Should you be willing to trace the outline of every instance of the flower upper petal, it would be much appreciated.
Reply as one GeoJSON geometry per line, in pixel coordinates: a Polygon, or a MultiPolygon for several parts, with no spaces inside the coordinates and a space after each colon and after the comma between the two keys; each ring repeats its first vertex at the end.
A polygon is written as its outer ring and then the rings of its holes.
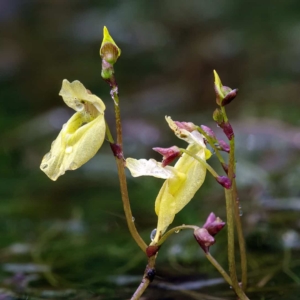
{"type": "Polygon", "coordinates": [[[60,96],[62,96],[65,103],[74,110],[79,112],[84,110],[85,108],[84,104],[86,103],[91,104],[96,108],[99,113],[103,113],[106,107],[102,100],[95,95],[89,93],[82,83],[80,81],[76,80],[71,83],[68,80],[64,79],[63,82],[62,87],[59,93],[60,96]]]}

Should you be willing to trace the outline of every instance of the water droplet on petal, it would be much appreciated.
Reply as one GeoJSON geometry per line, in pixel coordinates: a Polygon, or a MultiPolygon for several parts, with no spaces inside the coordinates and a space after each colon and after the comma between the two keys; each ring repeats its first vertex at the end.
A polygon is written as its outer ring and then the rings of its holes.
{"type": "Polygon", "coordinates": [[[78,168],[78,165],[74,162],[72,162],[69,167],[70,170],[74,170],[78,168]]]}
{"type": "Polygon", "coordinates": [[[67,154],[70,154],[72,152],[73,148],[72,146],[68,146],[65,150],[66,155],[67,154]]]}
{"type": "Polygon", "coordinates": [[[241,206],[239,206],[239,216],[243,216],[243,211],[241,206]]]}
{"type": "Polygon", "coordinates": [[[48,164],[43,164],[41,167],[42,170],[45,170],[48,166],[48,164]]]}
{"type": "Polygon", "coordinates": [[[152,230],[152,231],[150,235],[151,242],[152,241],[153,241],[156,235],[157,229],[156,229],[152,230]]]}
{"type": "Polygon", "coordinates": [[[132,216],[132,222],[135,222],[135,217],[132,216]]]}

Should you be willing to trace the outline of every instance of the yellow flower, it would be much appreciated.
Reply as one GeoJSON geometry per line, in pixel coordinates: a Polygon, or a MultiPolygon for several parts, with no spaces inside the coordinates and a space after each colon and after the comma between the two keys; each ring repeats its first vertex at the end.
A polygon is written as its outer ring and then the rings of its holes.
{"type": "Polygon", "coordinates": [[[100,148],[104,140],[106,128],[104,116],[105,105],[102,100],[88,91],[81,82],[77,81],[69,82],[66,78],[63,82],[59,95],[63,97],[64,102],[76,112],[62,128],[58,136],[52,144],[50,151],[43,158],[40,168],[51,179],[55,181],[58,177],[64,174],[68,170],[75,170],[92,158],[100,148]]]}
{"type": "MultiPolygon", "coordinates": [[[[157,232],[152,244],[156,244],[167,228],[173,221],[176,214],[188,204],[203,183],[206,175],[206,168],[198,161],[189,155],[184,153],[175,165],[174,167],[168,166],[162,167],[161,163],[157,162],[153,159],[147,160],[144,159],[138,160],[131,158],[126,158],[126,165],[133,177],[144,176],[151,176],[166,179],[156,199],[155,206],[155,211],[158,217],[157,232]]],[[[207,159],[210,155],[210,152],[208,153],[201,134],[197,131],[189,132],[186,130],[180,128],[172,121],[170,117],[166,117],[170,126],[178,135],[189,143],[189,145],[186,149],[203,160],[207,159]]]]}

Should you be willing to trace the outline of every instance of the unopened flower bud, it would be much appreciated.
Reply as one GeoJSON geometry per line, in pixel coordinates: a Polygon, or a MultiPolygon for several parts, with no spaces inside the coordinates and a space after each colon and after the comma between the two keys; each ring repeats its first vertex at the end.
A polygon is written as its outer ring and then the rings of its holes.
{"type": "Polygon", "coordinates": [[[215,141],[216,139],[216,137],[214,131],[210,128],[204,125],[201,125],[202,130],[206,133],[206,135],[215,141]]]}
{"type": "Polygon", "coordinates": [[[208,230],[204,228],[198,228],[194,230],[194,236],[196,240],[205,253],[208,253],[209,251],[209,247],[215,243],[215,240],[213,236],[209,234],[208,230]]]}
{"type": "Polygon", "coordinates": [[[176,158],[181,156],[181,152],[179,148],[177,146],[173,146],[169,148],[163,148],[157,147],[153,148],[153,150],[159,153],[163,156],[162,166],[164,167],[169,164],[176,159],[176,158]]]}
{"type": "Polygon", "coordinates": [[[229,140],[231,140],[234,136],[233,128],[232,127],[230,123],[228,122],[221,124],[221,126],[220,126],[223,130],[224,133],[229,140]]]}
{"type": "Polygon", "coordinates": [[[230,151],[230,146],[223,140],[218,140],[218,145],[220,150],[223,151],[227,152],[228,154],[230,151]]]}
{"type": "Polygon", "coordinates": [[[215,178],[217,182],[221,185],[226,189],[230,189],[232,184],[230,179],[226,176],[219,176],[215,178]]]}
{"type": "Polygon", "coordinates": [[[116,44],[110,35],[106,27],[107,26],[104,26],[103,31],[103,40],[100,49],[100,55],[102,59],[109,63],[113,65],[117,60],[121,53],[121,51],[116,44]]]}
{"type": "Polygon", "coordinates": [[[230,91],[226,94],[226,95],[222,101],[221,105],[224,106],[228,104],[233,100],[234,100],[237,95],[238,89],[234,89],[230,91]]]}
{"type": "Polygon", "coordinates": [[[205,228],[211,236],[215,236],[225,225],[226,223],[222,221],[218,216],[217,218],[213,212],[208,216],[208,217],[204,225],[203,224],[203,228],[205,228]]]}
{"type": "Polygon", "coordinates": [[[115,157],[119,158],[117,159],[123,159],[124,161],[124,157],[122,147],[118,144],[114,143],[110,143],[110,146],[113,153],[115,157]]]}
{"type": "Polygon", "coordinates": [[[224,122],[224,117],[222,112],[218,107],[213,113],[213,119],[220,127],[224,122]]]}
{"type": "Polygon", "coordinates": [[[214,71],[214,79],[215,77],[214,87],[216,95],[216,101],[218,105],[223,106],[227,105],[228,104],[236,97],[237,93],[237,89],[232,90],[230,87],[224,86],[223,86],[219,76],[215,70],[214,71]]]}

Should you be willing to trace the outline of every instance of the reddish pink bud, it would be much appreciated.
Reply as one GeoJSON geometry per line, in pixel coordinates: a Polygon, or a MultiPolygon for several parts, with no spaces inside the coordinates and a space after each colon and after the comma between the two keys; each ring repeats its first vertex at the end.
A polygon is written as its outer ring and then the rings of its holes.
{"type": "Polygon", "coordinates": [[[196,240],[205,253],[208,253],[209,251],[209,247],[215,243],[215,240],[213,236],[211,236],[207,230],[208,229],[202,228],[198,228],[194,230],[194,236],[196,240]]]}
{"type": "Polygon", "coordinates": [[[148,246],[146,249],[146,254],[149,258],[155,255],[156,255],[156,254],[158,251],[160,247],[161,246],[148,246]]]}
{"type": "Polygon", "coordinates": [[[228,153],[230,152],[230,146],[223,140],[218,140],[219,147],[221,151],[224,151],[228,153]]]}
{"type": "Polygon", "coordinates": [[[214,140],[216,140],[216,138],[215,134],[212,129],[204,125],[201,125],[202,130],[206,133],[206,135],[214,140]]]}
{"type": "MultiPolygon", "coordinates": [[[[233,100],[234,100],[237,95],[238,89],[233,89],[235,90],[231,90],[227,93],[225,93],[226,95],[222,101],[221,105],[224,106],[228,104],[233,100]]],[[[224,86],[223,87],[224,89],[224,86]]]]}
{"type": "Polygon", "coordinates": [[[110,146],[113,153],[115,157],[117,157],[119,159],[124,159],[123,153],[122,149],[120,145],[115,143],[110,143],[110,146]]]}
{"type": "Polygon", "coordinates": [[[207,219],[204,225],[203,224],[203,228],[207,229],[207,230],[211,236],[215,236],[225,225],[226,223],[222,221],[219,217],[216,217],[214,213],[210,213],[210,214],[207,219]]]}
{"type": "Polygon", "coordinates": [[[230,189],[232,184],[231,185],[231,180],[226,176],[218,176],[220,177],[216,177],[216,181],[224,187],[224,188],[229,189],[230,189]]]}
{"type": "Polygon", "coordinates": [[[223,123],[221,127],[222,128],[224,133],[230,141],[234,136],[234,134],[231,124],[228,122],[224,123],[223,123]]]}
{"type": "Polygon", "coordinates": [[[181,152],[179,148],[177,146],[173,146],[169,148],[163,148],[157,147],[153,148],[153,150],[159,153],[163,156],[162,166],[164,167],[172,162],[176,158],[181,156],[181,152]]]}
{"type": "Polygon", "coordinates": [[[197,130],[197,126],[191,122],[184,122],[174,121],[174,122],[180,129],[184,129],[190,132],[197,130]]]}

